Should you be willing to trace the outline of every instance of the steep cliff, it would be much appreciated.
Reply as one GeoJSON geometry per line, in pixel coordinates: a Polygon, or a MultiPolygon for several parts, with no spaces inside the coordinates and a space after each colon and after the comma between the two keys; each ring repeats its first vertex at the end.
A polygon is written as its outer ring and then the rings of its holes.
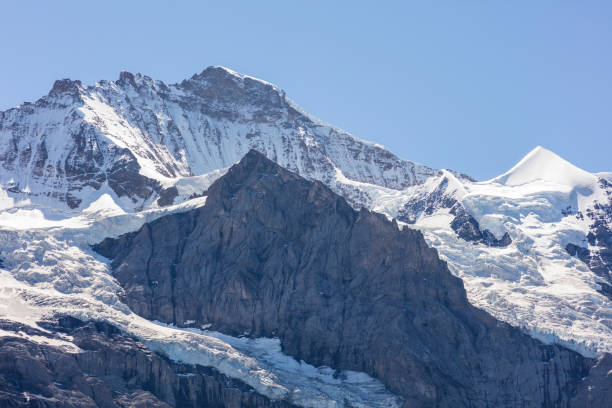
{"type": "Polygon", "coordinates": [[[64,202],[72,209],[83,208],[105,191],[115,193],[126,209],[151,205],[161,195],[160,205],[168,205],[166,188],[171,188],[179,178],[202,175],[234,164],[251,148],[256,148],[272,159],[312,179],[323,180],[359,200],[360,193],[343,178],[398,189],[420,183],[438,171],[400,158],[380,146],[362,141],[339,129],[321,122],[299,108],[276,85],[220,67],[211,67],[179,83],[169,85],[143,75],[122,72],[116,81],[101,81],[93,86],[85,86],[79,81],[57,80],[50,93],[34,103],[28,103],[0,113],[0,185],[17,199],[63,207],[59,202],[64,202]]]}
{"type": "Polygon", "coordinates": [[[45,327],[45,331],[6,321],[0,321],[0,328],[4,335],[0,340],[0,407],[21,407],[58,408],[62,407],[145,408],[193,407],[240,408],[289,408],[293,405],[280,401],[275,402],[253,392],[251,388],[237,380],[231,379],[210,368],[192,365],[178,364],[150,351],[141,343],[108,324],[99,322],[84,322],[70,317],[63,317],[40,324],[45,327]],[[71,339],[72,349],[60,343],[67,337],[71,339]],[[27,335],[46,339],[38,342],[27,339],[27,335]],[[26,333],[26,338],[10,334],[12,332],[26,333]]]}
{"type": "Polygon", "coordinates": [[[206,205],[190,212],[163,217],[117,239],[108,239],[93,248],[112,260],[114,274],[125,290],[123,300],[142,317],[183,325],[192,323],[236,335],[279,337],[286,353],[314,364],[367,372],[381,379],[392,390],[403,397],[407,407],[568,407],[580,379],[586,376],[592,361],[561,347],[545,345],[468,304],[462,282],[450,274],[437,252],[427,246],[421,233],[407,228],[401,230],[384,216],[366,210],[354,211],[345,200],[320,183],[308,181],[280,167],[252,150],[209,188],[206,205]]]}
{"type": "MultiPolygon", "coordinates": [[[[91,86],[72,80],[57,80],[50,92],[38,100],[0,112],[0,227],[26,229],[32,226],[59,224],[83,215],[102,221],[109,213],[90,214],[103,200],[113,212],[122,211],[136,218],[162,207],[174,212],[174,206],[204,195],[210,184],[253,148],[286,168],[310,180],[318,180],[342,196],[356,209],[364,207],[412,225],[423,233],[428,244],[437,249],[452,273],[463,280],[470,302],[498,318],[548,342],[556,342],[590,357],[612,350],[612,260],[610,196],[612,189],[609,174],[589,174],[542,147],[537,147],[507,173],[488,181],[478,182],[448,170],[438,170],[397,157],[382,146],[363,141],[302,111],[277,85],[215,65],[177,84],[167,84],[144,75],[122,72],[116,81],[103,80],[91,86]]],[[[400,137],[417,138],[422,135],[404,133],[400,137]]]]}

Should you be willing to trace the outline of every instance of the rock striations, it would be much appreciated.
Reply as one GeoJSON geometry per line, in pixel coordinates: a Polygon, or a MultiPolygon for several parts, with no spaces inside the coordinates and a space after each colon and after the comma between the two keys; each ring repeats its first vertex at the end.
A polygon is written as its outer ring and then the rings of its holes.
{"type": "Polygon", "coordinates": [[[612,308],[612,175],[588,173],[541,146],[536,148],[505,174],[481,183],[455,172],[433,169],[395,156],[381,146],[361,140],[304,112],[273,84],[221,67],[211,67],[175,85],[123,71],[117,81],[101,81],[92,86],[68,79],[56,81],[48,96],[0,113],[0,323],[0,405],[53,406],[283,406],[279,399],[306,407],[392,407],[400,394],[408,407],[601,407],[611,394],[612,308]],[[52,319],[69,315],[84,321],[68,328],[52,319]],[[93,253],[90,244],[112,237],[94,247],[112,262],[93,253]],[[190,368],[177,362],[207,366],[190,368]]]}
{"type": "Polygon", "coordinates": [[[235,335],[280,337],[284,352],[313,364],[366,372],[382,380],[394,392],[402,396],[406,407],[568,407],[593,361],[561,347],[545,345],[469,304],[461,280],[451,275],[436,251],[427,246],[421,233],[408,228],[401,229],[384,216],[364,209],[358,212],[321,183],[308,181],[277,165],[255,150],[250,152],[209,188],[206,206],[185,213],[166,216],[143,226],[139,231],[97,244],[94,249],[112,260],[113,273],[125,290],[124,300],[132,310],[146,318],[180,325],[187,320],[235,335]]]}
{"type": "Polygon", "coordinates": [[[75,408],[87,407],[120,408],[220,407],[289,408],[293,405],[280,401],[272,401],[253,392],[251,388],[237,380],[230,379],[211,368],[175,363],[149,350],[141,343],[108,324],[99,322],[85,322],[69,317],[60,317],[44,324],[44,331],[6,321],[0,321],[0,329],[12,332],[23,332],[45,338],[46,342],[36,342],[17,336],[6,335],[0,338],[0,407],[75,408]],[[72,352],[47,344],[62,335],[69,335],[78,351],[72,352]]]}
{"type": "Polygon", "coordinates": [[[22,199],[40,202],[50,197],[66,204],[71,208],[85,208],[100,192],[111,192],[123,199],[123,207],[140,208],[153,202],[176,178],[200,175],[235,164],[250,148],[256,148],[278,163],[312,179],[321,180],[355,196],[355,200],[364,201],[346,179],[393,188],[404,188],[421,182],[438,172],[431,168],[401,159],[380,146],[362,141],[339,129],[323,123],[301,110],[275,85],[220,67],[211,67],[178,84],[169,85],[142,75],[122,72],[118,81],[101,81],[87,88],[79,81],[57,80],[50,93],[33,104],[28,103],[0,113],[0,184],[22,199]]]}

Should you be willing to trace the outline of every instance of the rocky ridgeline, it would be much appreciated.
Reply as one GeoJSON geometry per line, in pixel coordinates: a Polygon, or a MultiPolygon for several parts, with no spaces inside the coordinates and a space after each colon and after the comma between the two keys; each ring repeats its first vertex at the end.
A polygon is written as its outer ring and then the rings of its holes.
{"type": "Polygon", "coordinates": [[[51,196],[74,209],[88,204],[95,192],[105,188],[126,199],[124,205],[139,208],[148,205],[161,196],[160,206],[172,203],[163,192],[166,184],[177,178],[200,175],[235,164],[250,148],[255,148],[274,161],[309,178],[323,181],[363,204],[368,200],[368,195],[337,179],[337,168],[348,179],[398,189],[417,184],[436,174],[436,170],[397,157],[382,147],[359,140],[339,129],[322,123],[301,110],[285,97],[284,92],[272,84],[219,67],[211,67],[178,84],[169,85],[142,75],[122,72],[118,81],[102,81],[86,88],[80,81],[60,80],[55,83],[50,93],[33,104],[27,103],[0,113],[0,186],[18,198],[40,202],[51,196]]]}
{"type": "Polygon", "coordinates": [[[284,352],[309,363],[366,372],[382,380],[390,390],[403,397],[407,407],[569,407],[574,396],[593,397],[583,389],[590,367],[595,362],[559,346],[547,346],[468,304],[462,282],[451,275],[435,251],[427,246],[421,233],[407,228],[400,230],[396,223],[368,210],[354,211],[345,200],[320,183],[307,181],[275,164],[253,150],[208,189],[207,206],[185,213],[166,216],[142,227],[139,231],[100,243],[94,249],[112,260],[114,274],[125,290],[124,300],[132,310],[146,318],[180,325],[187,320],[233,335],[280,337],[284,352]]]}
{"type": "Polygon", "coordinates": [[[74,408],[90,407],[115,408],[223,407],[288,408],[293,405],[280,401],[273,402],[254,392],[251,388],[237,380],[228,378],[211,368],[190,365],[178,364],[150,351],[141,343],[108,324],[97,322],[85,322],[69,317],[62,317],[53,321],[40,323],[46,330],[39,330],[12,322],[0,321],[0,328],[7,331],[25,333],[29,335],[47,337],[49,342],[69,336],[77,350],[70,352],[63,348],[32,341],[22,336],[4,336],[0,338],[0,407],[74,408]]]}

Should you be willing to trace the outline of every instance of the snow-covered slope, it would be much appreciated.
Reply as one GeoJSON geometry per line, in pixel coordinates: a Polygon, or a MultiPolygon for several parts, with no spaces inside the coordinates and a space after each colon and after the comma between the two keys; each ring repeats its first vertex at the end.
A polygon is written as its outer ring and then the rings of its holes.
{"type": "Polygon", "coordinates": [[[428,241],[447,260],[452,271],[463,279],[471,302],[503,320],[523,328],[543,340],[559,342],[588,355],[612,350],[612,305],[609,255],[612,186],[600,177],[580,169],[548,150],[538,146],[508,172],[487,182],[468,182],[459,180],[447,173],[433,178],[423,185],[411,188],[402,193],[392,193],[393,200],[383,194],[377,201],[376,208],[423,231],[428,241]],[[477,236],[481,231],[492,234],[490,240],[477,236]],[[506,233],[509,239],[502,240],[506,233]]]}
{"type": "MultiPolygon", "coordinates": [[[[283,399],[303,407],[396,407],[400,403],[380,382],[363,373],[347,371],[340,374],[327,367],[315,367],[296,360],[282,353],[278,339],[255,339],[237,338],[201,329],[181,329],[146,320],[133,313],[119,298],[120,287],[112,275],[107,261],[95,254],[88,246],[108,236],[116,236],[139,228],[144,223],[171,212],[182,211],[205,204],[205,197],[196,198],[175,206],[126,214],[106,193],[76,217],[49,220],[38,210],[20,210],[3,213],[0,222],[0,318],[17,322],[40,329],[39,322],[57,315],[67,315],[86,320],[105,321],[134,336],[150,348],[176,361],[215,368],[227,376],[241,380],[259,393],[271,399],[283,399]]],[[[80,350],[67,339],[50,343],[47,337],[0,331],[0,336],[20,336],[35,342],[59,346],[67,352],[76,353],[80,350]]]]}
{"type": "Polygon", "coordinates": [[[396,189],[417,184],[436,174],[435,170],[397,157],[380,146],[359,140],[338,128],[325,124],[301,110],[275,85],[220,67],[211,67],[178,84],[168,85],[142,75],[122,72],[118,81],[102,81],[87,88],[78,81],[62,80],[56,82],[50,93],[33,104],[27,103],[0,114],[0,185],[19,201],[28,200],[33,204],[58,207],[57,201],[65,202],[69,208],[84,208],[103,192],[112,193],[120,205],[127,210],[158,205],[155,201],[162,195],[169,203],[177,194],[171,187],[184,177],[198,176],[230,166],[253,147],[285,167],[313,179],[320,180],[366,204],[368,198],[346,188],[340,177],[396,189]]]}
{"type": "Polygon", "coordinates": [[[87,88],[77,81],[58,80],[49,95],[0,114],[0,276],[2,280],[0,316],[30,324],[45,314],[60,312],[108,320],[173,358],[213,365],[226,374],[241,378],[265,395],[293,395],[298,388],[309,391],[291,397],[300,404],[330,403],[340,395],[355,404],[388,406],[392,398],[374,379],[348,375],[345,383],[334,378],[323,368],[288,366],[282,355],[261,353],[260,343],[245,345],[242,340],[160,326],[134,315],[117,298],[118,287],[104,261],[91,253],[89,244],[139,228],[142,224],[168,212],[205,205],[207,187],[252,148],[307,178],[321,180],[357,207],[366,206],[419,230],[448,263],[452,272],[463,279],[470,301],[498,318],[525,329],[535,337],[565,344],[587,355],[612,350],[612,178],[609,173],[589,174],[544,148],[536,148],[509,171],[489,181],[477,182],[451,171],[440,171],[399,158],[379,146],[360,140],[303,112],[275,85],[214,66],[178,84],[169,85],[138,74],[122,73],[118,81],[103,81],[87,88]],[[348,383],[359,377],[361,386],[355,387],[348,383]],[[363,394],[363,389],[379,390],[363,394]]]}

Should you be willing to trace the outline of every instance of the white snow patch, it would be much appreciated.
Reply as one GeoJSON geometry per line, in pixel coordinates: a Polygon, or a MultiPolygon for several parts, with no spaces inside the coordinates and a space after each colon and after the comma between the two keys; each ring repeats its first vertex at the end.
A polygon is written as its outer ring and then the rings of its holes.
{"type": "MultiPolygon", "coordinates": [[[[214,367],[227,376],[239,379],[252,387],[259,393],[273,399],[283,399],[305,407],[400,407],[399,400],[378,381],[362,373],[346,372],[337,373],[326,367],[314,367],[282,354],[279,341],[275,339],[239,339],[217,333],[190,329],[180,329],[151,322],[131,312],[117,296],[120,287],[113,277],[106,261],[89,249],[88,245],[99,241],[108,236],[116,236],[138,228],[145,222],[171,212],[182,211],[204,205],[206,197],[201,197],[163,209],[154,208],[136,213],[125,213],[110,195],[102,195],[77,216],[49,221],[41,210],[5,211],[1,213],[3,223],[0,227],[0,258],[5,269],[0,269],[0,317],[41,329],[36,323],[57,314],[70,315],[80,319],[105,321],[138,338],[151,349],[179,362],[214,367]]],[[[0,336],[18,336],[39,343],[60,347],[67,352],[79,352],[78,348],[67,339],[52,339],[47,337],[0,331],[0,336]]]]}
{"type": "Polygon", "coordinates": [[[588,186],[597,180],[595,176],[573,165],[554,153],[540,146],[538,146],[527,155],[509,171],[491,181],[510,186],[519,186],[539,180],[552,182],[560,185],[581,186],[588,186]]]}

